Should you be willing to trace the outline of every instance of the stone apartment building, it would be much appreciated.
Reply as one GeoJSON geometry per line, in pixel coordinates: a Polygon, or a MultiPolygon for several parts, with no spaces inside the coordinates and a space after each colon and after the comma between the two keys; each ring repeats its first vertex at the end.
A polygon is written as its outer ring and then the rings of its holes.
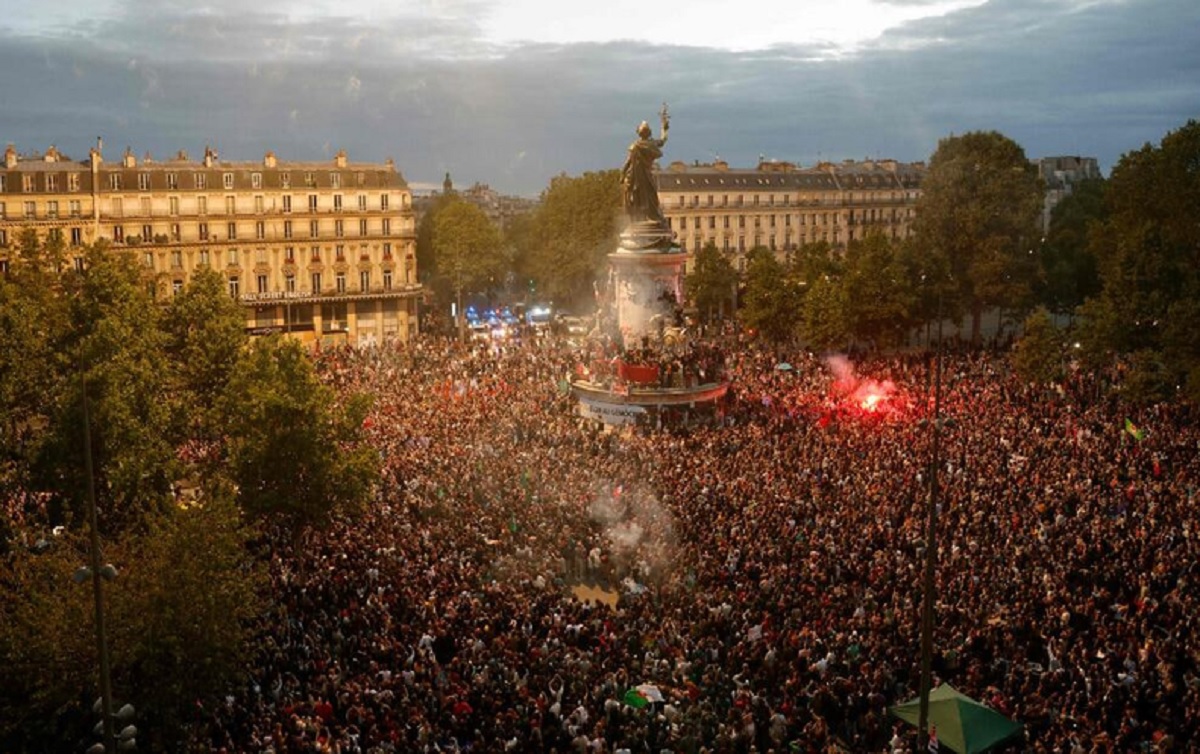
{"type": "Polygon", "coordinates": [[[129,150],[115,163],[105,162],[99,142],[85,161],[72,161],[51,147],[43,154],[24,158],[9,144],[0,174],[0,272],[4,271],[22,230],[31,227],[42,237],[58,235],[77,265],[83,265],[82,255],[70,251],[104,239],[113,248],[137,253],[158,296],[164,299],[183,289],[193,271],[206,266],[220,271],[231,295],[245,307],[247,329],[253,333],[284,332],[305,342],[364,344],[394,338],[407,339],[417,334],[420,286],[417,282],[414,217],[410,189],[390,159],[382,163],[352,163],[343,152],[324,162],[281,161],[270,151],[259,161],[225,161],[207,147],[201,161],[190,160],[184,151],[165,161],[137,157],[129,150]]]}

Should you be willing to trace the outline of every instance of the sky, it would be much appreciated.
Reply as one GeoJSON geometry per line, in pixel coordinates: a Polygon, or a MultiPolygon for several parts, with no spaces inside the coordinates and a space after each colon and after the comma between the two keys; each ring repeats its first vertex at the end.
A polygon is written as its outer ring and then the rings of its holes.
{"type": "Polygon", "coordinates": [[[184,148],[195,158],[210,144],[226,159],[254,160],[273,149],[280,159],[321,160],[344,148],[352,161],[380,162],[390,156],[415,190],[439,186],[446,171],[460,187],[481,181],[504,193],[536,197],[554,176],[619,167],[642,119],[655,124],[664,101],[671,110],[671,128],[664,161],[726,161],[735,167],[753,167],[762,158],[812,165],[821,160],[866,159],[928,160],[941,138],[974,130],[997,130],[1021,144],[1028,156],[1077,155],[1096,157],[1106,174],[1120,157],[1200,117],[1200,4],[1195,0],[665,0],[591,0],[69,0],[47,3],[0,0],[0,140],[28,154],[53,146],[78,160],[103,136],[106,158],[116,160],[126,147],[164,159],[184,148]]]}

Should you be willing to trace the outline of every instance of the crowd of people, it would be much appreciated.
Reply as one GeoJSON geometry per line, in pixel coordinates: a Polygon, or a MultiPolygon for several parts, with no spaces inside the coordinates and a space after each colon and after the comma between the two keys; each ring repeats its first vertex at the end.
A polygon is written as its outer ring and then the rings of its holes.
{"type": "Polygon", "coordinates": [[[246,683],[195,722],[193,748],[217,752],[606,752],[896,752],[913,750],[915,736],[886,710],[917,695],[925,511],[934,470],[941,496],[934,676],[1024,724],[1012,751],[1079,753],[1194,750],[1200,746],[1200,520],[1196,517],[1200,432],[1193,409],[1166,404],[1131,416],[1081,371],[1054,388],[1024,384],[1011,373],[1006,355],[966,351],[945,356],[939,464],[931,465],[931,361],[927,353],[891,357],[855,364],[858,376],[894,383],[890,411],[840,410],[831,372],[818,357],[733,342],[723,348],[732,397],[713,426],[606,431],[576,415],[568,386],[577,367],[576,351],[552,340],[502,346],[423,339],[374,349],[325,351],[318,356],[321,373],[343,395],[366,391],[376,399],[365,432],[385,460],[378,500],[366,514],[271,543],[272,614],[265,618],[246,683]],[[580,584],[619,594],[615,602],[580,598],[580,584]],[[642,703],[628,692],[647,683],[663,700],[642,703]]]}

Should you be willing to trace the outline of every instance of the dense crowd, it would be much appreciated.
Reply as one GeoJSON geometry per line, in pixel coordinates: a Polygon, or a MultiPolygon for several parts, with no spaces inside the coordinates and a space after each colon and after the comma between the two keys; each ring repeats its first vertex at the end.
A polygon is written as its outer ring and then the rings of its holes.
{"type": "MultiPolygon", "coordinates": [[[[194,749],[231,752],[737,752],[910,751],[915,740],[885,709],[916,695],[925,511],[929,493],[931,361],[922,354],[859,363],[860,376],[895,382],[890,411],[841,410],[829,369],[813,355],[727,346],[731,398],[718,425],[702,428],[605,432],[575,416],[567,384],[577,365],[573,351],[553,342],[497,347],[421,339],[413,345],[320,353],[321,374],[343,394],[366,390],[376,398],[366,432],[383,456],[385,471],[377,502],[364,516],[272,543],[273,604],[244,687],[196,718],[194,749]],[[578,599],[572,587],[596,584],[621,594],[616,604],[578,599]],[[655,685],[664,701],[631,705],[625,692],[641,684],[655,685]]],[[[1196,518],[1200,428],[1187,408],[1165,405],[1128,417],[1146,433],[1135,440],[1119,404],[1094,388],[1098,376],[1076,372],[1056,389],[1021,384],[1002,355],[966,352],[947,355],[944,366],[942,456],[935,675],[1026,726],[1014,750],[1040,752],[1190,751],[1200,747],[1200,521],[1196,518]]]]}

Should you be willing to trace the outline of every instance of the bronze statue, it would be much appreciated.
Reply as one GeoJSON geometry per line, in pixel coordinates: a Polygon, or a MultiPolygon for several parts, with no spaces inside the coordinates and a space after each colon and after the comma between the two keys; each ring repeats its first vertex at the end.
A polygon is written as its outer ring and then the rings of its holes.
{"type": "Polygon", "coordinates": [[[665,103],[660,114],[661,126],[660,139],[654,139],[649,125],[644,120],[637,129],[639,139],[629,146],[628,156],[621,174],[624,211],[632,224],[655,224],[664,229],[668,227],[660,207],[653,171],[654,162],[663,155],[662,148],[667,140],[669,125],[669,116],[665,103]]]}

